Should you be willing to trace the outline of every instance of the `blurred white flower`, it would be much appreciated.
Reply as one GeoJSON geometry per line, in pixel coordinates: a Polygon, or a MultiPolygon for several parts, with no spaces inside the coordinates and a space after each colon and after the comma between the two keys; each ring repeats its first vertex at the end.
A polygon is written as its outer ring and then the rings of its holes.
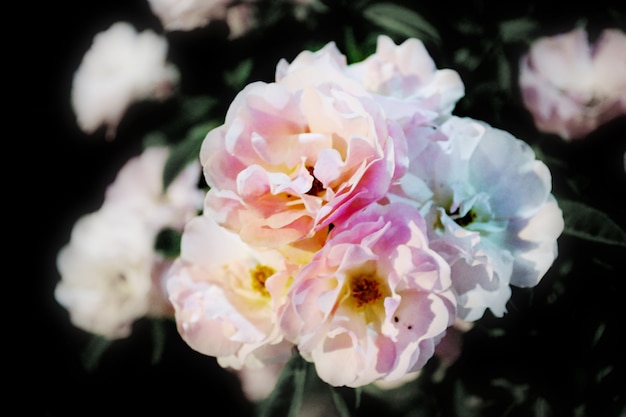
{"type": "Polygon", "coordinates": [[[172,263],[155,250],[156,237],[165,227],[182,232],[185,220],[193,217],[201,207],[203,192],[196,185],[200,175],[200,163],[192,163],[179,174],[165,192],[161,191],[163,170],[169,151],[168,147],[149,147],[140,155],[129,160],[119,172],[115,180],[109,187],[101,208],[80,218],[73,227],[69,243],[60,250],[57,259],[57,268],[61,278],[55,289],[55,299],[68,310],[73,325],[87,331],[113,339],[126,337],[131,334],[133,321],[146,316],[173,316],[174,312],[165,292],[165,274],[172,263]]]}
{"type": "Polygon", "coordinates": [[[179,73],[177,67],[167,61],[168,44],[166,39],[149,30],[138,33],[133,26],[125,22],[117,22],[108,29],[95,35],[91,47],[85,54],[74,75],[71,94],[71,102],[80,129],[89,134],[93,133],[102,126],[106,125],[106,138],[111,139],[115,136],[118,125],[130,105],[136,102],[150,99],[163,100],[171,96],[179,80],[179,73]]]}
{"type": "Polygon", "coordinates": [[[215,21],[224,21],[229,29],[229,39],[238,38],[257,26],[257,6],[254,0],[235,1],[231,0],[148,0],[151,10],[159,19],[165,31],[190,31],[204,27],[215,21]]]}
{"type": "Polygon", "coordinates": [[[112,206],[83,216],[76,222],[72,231],[70,243],[58,252],[57,267],[62,279],[56,286],[55,299],[68,310],[72,323],[83,330],[112,339],[123,338],[131,334],[133,321],[148,315],[160,316],[169,312],[169,307],[160,282],[163,270],[163,260],[153,251],[154,233],[133,214],[112,206]]]}
{"type": "Polygon", "coordinates": [[[194,217],[202,208],[205,192],[198,187],[201,171],[200,162],[195,160],[189,163],[174,179],[164,191],[163,186],[163,170],[171,149],[165,146],[151,146],[143,151],[141,155],[133,157],[120,169],[114,182],[107,188],[105,196],[105,205],[125,206],[127,211],[132,211],[155,231],[165,228],[169,228],[181,231],[186,223],[194,217]]]}

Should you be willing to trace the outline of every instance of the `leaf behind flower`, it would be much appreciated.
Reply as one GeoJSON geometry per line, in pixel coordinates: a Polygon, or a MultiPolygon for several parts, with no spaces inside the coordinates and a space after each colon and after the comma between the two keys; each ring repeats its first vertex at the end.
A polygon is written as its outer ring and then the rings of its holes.
{"type": "Polygon", "coordinates": [[[113,342],[113,340],[104,337],[99,335],[93,334],[88,344],[83,352],[81,356],[82,363],[85,369],[90,372],[95,370],[97,368],[101,358],[105,351],[110,347],[113,342]]]}
{"type": "Polygon", "coordinates": [[[168,159],[166,162],[163,173],[163,189],[166,190],[167,188],[182,170],[190,163],[198,159],[202,142],[210,130],[219,125],[217,121],[211,121],[193,127],[189,130],[185,138],[179,143],[173,145],[168,159]]]}
{"type": "Polygon", "coordinates": [[[377,3],[366,8],[363,13],[365,17],[373,23],[388,31],[410,38],[417,38],[423,40],[427,39],[439,45],[442,41],[438,30],[423,17],[414,11],[403,6],[391,3],[377,3]]]}
{"type": "Polygon", "coordinates": [[[297,417],[301,408],[307,377],[308,363],[298,354],[294,354],[286,364],[282,370],[275,387],[271,394],[260,405],[258,417],[297,417]]]}
{"type": "Polygon", "coordinates": [[[605,213],[597,209],[580,202],[569,200],[559,199],[559,205],[563,213],[565,225],[564,233],[579,238],[595,242],[626,247],[626,232],[612,219],[605,213]]]}
{"type": "Polygon", "coordinates": [[[499,23],[499,30],[501,38],[505,42],[525,42],[527,43],[531,40],[535,39],[540,28],[538,22],[527,17],[522,17],[509,20],[506,20],[499,23]]]}

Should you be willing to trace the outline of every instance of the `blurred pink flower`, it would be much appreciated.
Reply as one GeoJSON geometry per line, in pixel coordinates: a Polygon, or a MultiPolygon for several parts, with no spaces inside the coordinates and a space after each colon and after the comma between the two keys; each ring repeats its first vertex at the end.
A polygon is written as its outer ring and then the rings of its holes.
{"type": "Polygon", "coordinates": [[[403,379],[409,374],[418,371],[434,353],[435,345],[455,319],[455,302],[451,287],[449,266],[440,256],[429,248],[423,219],[416,209],[401,203],[384,206],[372,204],[333,228],[325,245],[297,275],[289,291],[286,304],[282,307],[281,326],[287,339],[297,344],[300,354],[307,360],[314,363],[319,377],[331,385],[357,387],[377,381],[393,381],[403,379]]]}
{"type": "Polygon", "coordinates": [[[257,17],[257,5],[255,0],[245,0],[241,1],[229,0],[148,0],[151,10],[159,19],[165,31],[189,31],[204,27],[215,21],[224,21],[230,30],[229,39],[238,38],[247,33],[258,24],[257,17]]]}
{"type": "Polygon", "coordinates": [[[179,333],[190,347],[203,354],[216,357],[221,366],[236,369],[257,368],[274,363],[284,363],[291,355],[292,344],[284,341],[278,326],[276,313],[286,294],[290,276],[294,273],[281,254],[275,251],[261,251],[247,245],[235,234],[219,226],[207,216],[201,215],[188,222],[182,237],[180,255],[169,272],[167,280],[167,290],[175,311],[175,317],[179,333]]]}
{"type": "Polygon", "coordinates": [[[219,20],[225,20],[227,9],[234,0],[147,0],[152,11],[160,20],[163,26],[166,31],[188,31],[208,25],[210,21],[219,20]]]}
{"type": "Polygon", "coordinates": [[[139,33],[128,22],[117,22],[108,29],[96,35],[90,48],[85,54],[74,75],[71,94],[71,101],[80,129],[89,134],[93,133],[102,126],[106,126],[106,137],[111,139],[115,136],[118,125],[130,105],[138,101],[150,99],[163,100],[171,96],[179,80],[179,71],[173,64],[166,62],[168,45],[166,39],[149,30],[139,33]]]}
{"type": "Polygon", "coordinates": [[[536,40],[520,62],[520,74],[519,83],[524,104],[531,114],[538,129],[547,133],[554,133],[566,140],[583,138],[603,124],[626,114],[626,35],[623,31],[615,29],[605,29],[593,45],[589,44],[588,35],[585,29],[578,28],[569,32],[536,40]]]}
{"type": "Polygon", "coordinates": [[[278,64],[275,83],[254,82],[245,87],[235,98],[227,112],[224,124],[208,133],[202,145],[200,157],[206,180],[210,187],[204,208],[220,224],[239,234],[244,241],[257,245],[278,247],[300,241],[325,230],[330,225],[384,196],[394,177],[404,169],[398,166],[407,156],[397,154],[398,150],[405,149],[404,134],[398,125],[388,120],[373,96],[354,80],[345,75],[345,58],[331,42],[317,52],[304,51],[290,64],[283,60],[278,64]]]}
{"type": "Polygon", "coordinates": [[[274,389],[286,362],[269,363],[265,366],[252,368],[246,367],[233,371],[237,376],[240,382],[242,391],[245,396],[249,401],[256,402],[264,400],[271,394],[274,389]]]}
{"type": "Polygon", "coordinates": [[[258,26],[258,21],[257,17],[258,11],[254,2],[250,1],[248,2],[242,2],[228,8],[225,18],[226,23],[229,29],[229,39],[236,39],[248,33],[254,28],[258,26]]]}

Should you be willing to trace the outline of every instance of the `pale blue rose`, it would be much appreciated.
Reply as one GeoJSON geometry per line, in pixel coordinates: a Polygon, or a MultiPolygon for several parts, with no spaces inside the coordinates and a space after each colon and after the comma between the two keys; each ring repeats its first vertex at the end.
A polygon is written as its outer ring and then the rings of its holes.
{"type": "Polygon", "coordinates": [[[409,133],[410,164],[408,172],[388,196],[390,200],[409,200],[418,206],[427,220],[431,247],[438,251],[451,265],[453,286],[458,296],[459,318],[470,321],[481,318],[488,308],[496,316],[503,316],[511,294],[510,285],[528,287],[537,285],[557,257],[557,239],[563,230],[564,224],[561,210],[551,192],[551,174],[547,166],[536,157],[529,145],[505,131],[494,128],[481,121],[452,116],[440,125],[428,127],[418,127],[409,133]]]}

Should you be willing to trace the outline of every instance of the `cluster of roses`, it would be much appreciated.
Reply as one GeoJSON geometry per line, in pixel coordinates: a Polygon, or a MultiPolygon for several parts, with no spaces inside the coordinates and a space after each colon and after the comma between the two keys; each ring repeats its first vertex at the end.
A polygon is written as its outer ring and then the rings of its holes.
{"type": "Polygon", "coordinates": [[[379,381],[396,381],[420,370],[433,355],[436,346],[456,321],[473,322],[489,310],[496,316],[504,315],[512,286],[528,287],[538,284],[557,256],[557,240],[564,228],[562,213],[551,191],[551,173],[524,141],[481,121],[452,115],[455,105],[464,95],[464,85],[455,70],[437,68],[421,41],[409,39],[398,46],[387,36],[379,36],[376,52],[361,62],[350,64],[332,42],[315,52],[303,51],[291,62],[279,61],[274,82],[254,82],[246,86],[231,103],[223,124],[207,133],[199,157],[209,189],[202,212],[184,226],[180,255],[165,275],[165,284],[180,335],[195,350],[218,359],[219,365],[238,370],[286,362],[296,351],[315,366],[318,376],[331,385],[356,387],[379,381]]]}
{"type": "Polygon", "coordinates": [[[128,162],[108,189],[101,209],[80,219],[73,228],[71,241],[57,256],[61,277],[54,296],[69,310],[73,324],[111,339],[129,336],[134,320],[146,316],[175,317],[179,333],[193,349],[216,358],[222,366],[237,370],[279,368],[297,351],[314,364],[320,378],[332,385],[357,387],[374,382],[396,382],[419,371],[455,324],[474,322],[488,310],[502,317],[511,294],[510,285],[535,286],[554,261],[564,220],[551,191],[551,174],[526,143],[481,121],[451,115],[457,101],[464,96],[464,85],[455,70],[438,70],[421,41],[410,39],[398,46],[387,36],[379,36],[376,52],[364,61],[350,65],[332,42],[316,52],[304,51],[291,62],[279,62],[274,83],[255,82],[244,88],[230,106],[224,124],[209,132],[202,145],[199,161],[190,164],[162,193],[162,173],[170,150],[155,146],[128,162]],[[183,232],[179,257],[173,260],[154,251],[154,241],[163,228],[183,232]],[[206,195],[197,186],[202,167],[209,190],[206,195]]]}

